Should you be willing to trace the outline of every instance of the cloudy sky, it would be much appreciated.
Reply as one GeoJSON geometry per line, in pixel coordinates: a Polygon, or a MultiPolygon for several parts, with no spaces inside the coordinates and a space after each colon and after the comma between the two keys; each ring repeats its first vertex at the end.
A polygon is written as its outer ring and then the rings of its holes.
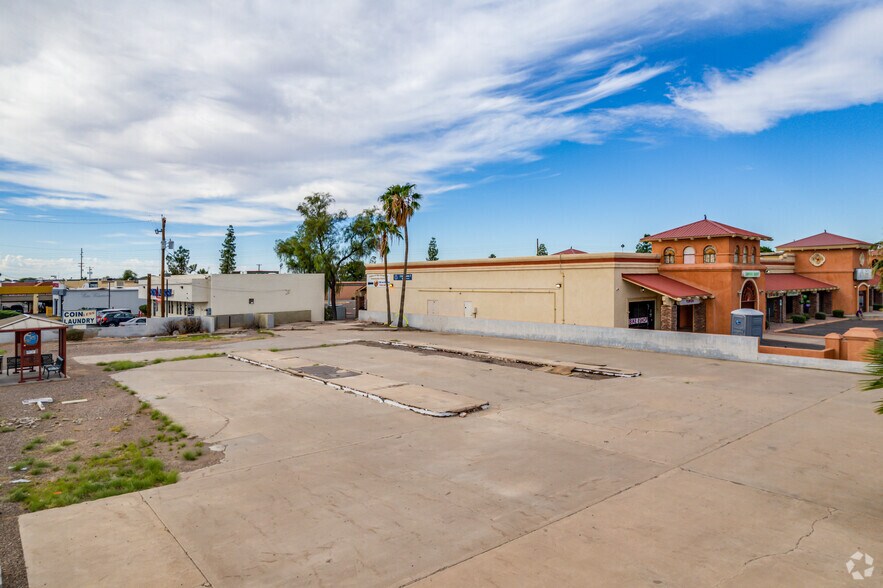
{"type": "Polygon", "coordinates": [[[96,275],[158,271],[158,238],[152,233],[162,213],[168,217],[170,237],[191,249],[196,263],[216,270],[221,237],[227,224],[237,227],[241,267],[277,267],[272,242],[291,233],[299,220],[294,207],[311,191],[328,191],[351,213],[372,204],[388,184],[412,181],[425,196],[425,208],[414,218],[414,248],[421,258],[432,235],[445,258],[531,254],[537,237],[553,251],[571,246],[594,251],[630,248],[644,234],[691,222],[703,216],[775,236],[778,243],[826,230],[869,240],[883,239],[883,104],[883,6],[878,2],[792,0],[409,2],[247,3],[113,2],[34,2],[4,1],[0,21],[0,272],[5,277],[75,275],[81,246],[96,275]]]}

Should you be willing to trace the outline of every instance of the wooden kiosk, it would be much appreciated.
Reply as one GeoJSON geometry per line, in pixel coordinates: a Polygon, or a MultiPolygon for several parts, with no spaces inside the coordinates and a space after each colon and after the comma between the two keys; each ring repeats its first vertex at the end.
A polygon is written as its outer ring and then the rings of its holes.
{"type": "Polygon", "coordinates": [[[16,361],[19,374],[19,383],[26,382],[25,373],[36,373],[36,378],[26,378],[31,379],[42,380],[44,365],[42,352],[45,332],[58,331],[58,356],[57,360],[60,364],[60,373],[66,375],[66,335],[67,325],[59,321],[31,315],[24,314],[0,320],[0,334],[7,333],[14,333],[14,354],[5,361],[16,361]]]}

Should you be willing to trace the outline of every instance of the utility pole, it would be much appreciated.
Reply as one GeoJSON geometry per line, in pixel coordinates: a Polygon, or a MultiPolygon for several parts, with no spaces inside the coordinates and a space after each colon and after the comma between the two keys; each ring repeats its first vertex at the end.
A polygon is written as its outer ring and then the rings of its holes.
{"type": "Polygon", "coordinates": [[[161,223],[161,229],[155,229],[155,234],[161,234],[161,262],[160,285],[161,290],[160,294],[161,308],[161,317],[166,317],[165,292],[165,269],[166,247],[166,220],[165,216],[162,216],[161,223]]]}
{"type": "Polygon", "coordinates": [[[539,240],[537,237],[536,242],[536,247],[535,252],[536,250],[536,255],[539,255],[539,240]]]}
{"type": "Polygon", "coordinates": [[[87,275],[88,273],[88,279],[91,280],[92,278],[92,276],[93,268],[90,266],[89,265],[87,275]]]}
{"type": "Polygon", "coordinates": [[[80,280],[83,280],[83,270],[84,266],[83,259],[83,250],[81,247],[80,254],[80,261],[79,265],[80,271],[80,280]]]}

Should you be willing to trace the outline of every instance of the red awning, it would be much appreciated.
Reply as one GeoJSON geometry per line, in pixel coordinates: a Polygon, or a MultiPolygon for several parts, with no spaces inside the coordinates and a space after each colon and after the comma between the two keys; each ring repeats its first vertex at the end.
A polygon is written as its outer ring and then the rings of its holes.
{"type": "Polygon", "coordinates": [[[839,287],[826,283],[798,274],[766,274],[766,288],[767,292],[803,291],[820,291],[835,290],[839,287]]]}
{"type": "Polygon", "coordinates": [[[623,274],[622,278],[626,281],[646,289],[665,296],[679,300],[686,298],[713,298],[712,294],[666,276],[655,274],[623,274]]]}

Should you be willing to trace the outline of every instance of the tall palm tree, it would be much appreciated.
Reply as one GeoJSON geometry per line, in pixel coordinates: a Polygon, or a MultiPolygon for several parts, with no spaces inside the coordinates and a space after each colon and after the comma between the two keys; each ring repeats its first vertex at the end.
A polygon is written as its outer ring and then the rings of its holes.
{"type": "Polygon", "coordinates": [[[390,249],[390,244],[391,240],[401,238],[401,234],[397,226],[382,216],[375,223],[375,242],[376,249],[383,259],[384,269],[384,286],[386,290],[387,325],[391,326],[392,322],[390,294],[388,280],[388,256],[390,249]]]}
{"type": "Polygon", "coordinates": [[[397,323],[398,328],[403,326],[409,249],[408,222],[416,211],[420,208],[421,195],[414,190],[415,185],[411,183],[390,186],[380,199],[387,220],[403,230],[405,248],[403,268],[402,290],[400,304],[400,310],[397,323]]]}

